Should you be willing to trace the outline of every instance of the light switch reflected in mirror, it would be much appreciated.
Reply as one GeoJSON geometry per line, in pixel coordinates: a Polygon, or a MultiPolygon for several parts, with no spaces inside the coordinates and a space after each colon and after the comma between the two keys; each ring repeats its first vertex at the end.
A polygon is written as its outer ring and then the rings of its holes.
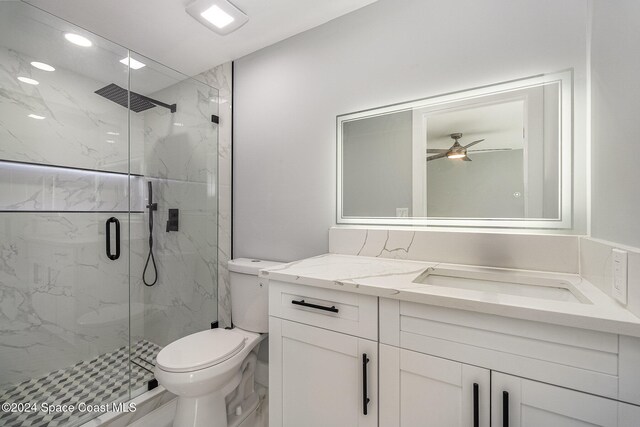
{"type": "Polygon", "coordinates": [[[531,228],[569,228],[571,224],[571,71],[515,81],[338,117],[338,145],[339,173],[338,222],[342,223],[531,228]]]}

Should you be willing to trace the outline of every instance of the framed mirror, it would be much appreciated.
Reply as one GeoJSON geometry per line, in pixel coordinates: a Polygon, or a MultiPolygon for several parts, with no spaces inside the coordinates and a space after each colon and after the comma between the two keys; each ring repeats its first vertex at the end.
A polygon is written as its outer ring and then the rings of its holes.
{"type": "Polygon", "coordinates": [[[338,162],[337,219],[338,224],[420,225],[455,227],[483,227],[564,229],[572,226],[572,71],[557,73],[537,76],[344,115],[337,116],[337,158],[338,162]]]}

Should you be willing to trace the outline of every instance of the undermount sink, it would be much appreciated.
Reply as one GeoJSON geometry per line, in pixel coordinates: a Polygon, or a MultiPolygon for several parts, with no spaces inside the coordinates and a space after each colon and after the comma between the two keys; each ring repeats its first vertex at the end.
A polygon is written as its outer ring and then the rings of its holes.
{"type": "Polygon", "coordinates": [[[558,301],[574,303],[590,304],[592,302],[578,290],[575,285],[568,280],[546,277],[534,273],[516,272],[507,270],[491,269],[485,271],[430,267],[412,281],[416,283],[434,286],[479,291],[494,294],[509,295],[553,301],[558,301]]]}

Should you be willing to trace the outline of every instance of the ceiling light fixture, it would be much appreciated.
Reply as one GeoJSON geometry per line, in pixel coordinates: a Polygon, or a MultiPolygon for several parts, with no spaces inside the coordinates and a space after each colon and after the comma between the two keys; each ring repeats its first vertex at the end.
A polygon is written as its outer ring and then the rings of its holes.
{"type": "Polygon", "coordinates": [[[46,118],[44,116],[40,116],[35,114],[29,114],[28,117],[39,120],[42,120],[46,118]]]}
{"type": "Polygon", "coordinates": [[[117,136],[121,134],[117,133],[119,132],[107,131],[106,134],[111,135],[117,136]]]}
{"type": "Polygon", "coordinates": [[[121,59],[119,62],[125,65],[129,65],[130,69],[136,70],[142,68],[146,66],[146,64],[129,57],[128,57],[121,59]]]}
{"type": "Polygon", "coordinates": [[[30,64],[34,67],[41,70],[50,72],[55,71],[55,68],[52,66],[45,63],[34,61],[30,64]]]}
{"type": "Polygon", "coordinates": [[[221,35],[225,35],[239,28],[247,22],[249,17],[227,0],[196,0],[186,7],[187,13],[204,25],[221,35]]]}
{"type": "Polygon", "coordinates": [[[66,40],[70,42],[79,46],[85,47],[89,47],[92,46],[92,42],[88,39],[84,37],[74,33],[66,33],[65,36],[66,40]]]}
{"type": "Polygon", "coordinates": [[[201,13],[200,15],[208,21],[220,29],[222,29],[234,21],[233,17],[225,12],[216,5],[213,5],[208,9],[201,13]]]}
{"type": "Polygon", "coordinates": [[[106,140],[107,143],[114,144],[115,142],[115,140],[106,140]]]}
{"type": "Polygon", "coordinates": [[[17,77],[18,80],[24,83],[32,85],[38,85],[39,83],[38,81],[27,77],[18,76],[20,77],[17,77]]]}

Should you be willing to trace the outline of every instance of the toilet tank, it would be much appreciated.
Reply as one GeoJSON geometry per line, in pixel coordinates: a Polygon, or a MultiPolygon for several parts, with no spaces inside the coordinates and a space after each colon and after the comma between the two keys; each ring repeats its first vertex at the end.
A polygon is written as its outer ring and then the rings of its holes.
{"type": "Polygon", "coordinates": [[[228,266],[230,279],[231,312],[233,325],[247,331],[262,333],[268,332],[268,292],[266,280],[259,280],[258,275],[259,270],[270,267],[281,265],[282,263],[269,261],[243,258],[239,258],[229,261],[228,266]]]}

